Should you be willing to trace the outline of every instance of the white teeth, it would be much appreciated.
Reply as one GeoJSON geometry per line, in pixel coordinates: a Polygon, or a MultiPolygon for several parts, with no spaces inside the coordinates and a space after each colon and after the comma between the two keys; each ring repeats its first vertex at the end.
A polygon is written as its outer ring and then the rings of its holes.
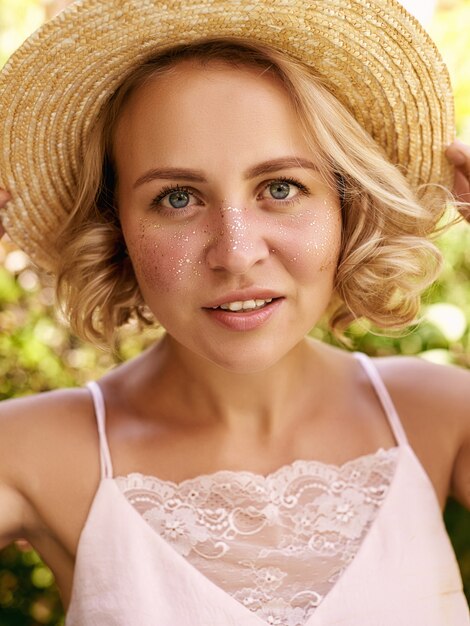
{"type": "Polygon", "coordinates": [[[243,307],[243,302],[241,301],[235,301],[237,302],[229,303],[228,305],[228,309],[231,311],[235,312],[240,311],[243,307]]]}
{"type": "Polygon", "coordinates": [[[252,310],[257,308],[261,308],[272,301],[272,297],[265,300],[260,299],[243,301],[239,301],[223,304],[218,307],[213,308],[220,308],[224,310],[229,310],[233,312],[237,312],[243,310],[252,310]]]}
{"type": "Polygon", "coordinates": [[[253,309],[256,307],[256,303],[255,300],[248,300],[243,303],[243,310],[253,309]]]}

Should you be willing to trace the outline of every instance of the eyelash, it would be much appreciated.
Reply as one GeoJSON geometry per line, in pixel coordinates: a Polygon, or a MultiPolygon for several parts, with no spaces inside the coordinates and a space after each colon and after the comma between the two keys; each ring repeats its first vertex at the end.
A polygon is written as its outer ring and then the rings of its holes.
{"type": "MultiPolygon", "coordinates": [[[[191,189],[185,186],[175,185],[177,186],[165,186],[157,196],[151,201],[151,208],[158,209],[160,213],[184,213],[191,207],[182,207],[181,209],[165,207],[160,207],[160,203],[166,196],[179,191],[185,192],[192,196],[195,196],[191,189]]],[[[299,196],[309,196],[310,194],[309,189],[299,181],[293,178],[281,176],[268,182],[264,187],[263,192],[271,185],[277,182],[284,182],[296,186],[300,192],[295,198],[287,200],[277,200],[277,202],[284,206],[291,206],[297,203],[302,199],[299,196]]],[[[277,199],[271,198],[275,201],[277,199]]]]}

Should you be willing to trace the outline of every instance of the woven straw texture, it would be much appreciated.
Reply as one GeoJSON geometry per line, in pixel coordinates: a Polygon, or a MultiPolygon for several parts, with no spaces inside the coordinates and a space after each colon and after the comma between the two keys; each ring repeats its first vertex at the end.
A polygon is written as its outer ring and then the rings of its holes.
{"type": "Polygon", "coordinates": [[[333,92],[353,113],[359,122],[385,150],[392,162],[401,166],[412,186],[431,182],[451,186],[453,170],[445,158],[444,149],[454,138],[453,101],[448,73],[437,49],[419,23],[394,0],[153,0],[83,0],[75,3],[32,35],[13,55],[0,74],[0,186],[9,190],[13,197],[0,217],[10,235],[40,267],[51,268],[53,235],[73,205],[85,138],[104,103],[127,74],[154,52],[209,36],[230,35],[249,37],[276,47],[310,65],[327,80],[333,92]]]}

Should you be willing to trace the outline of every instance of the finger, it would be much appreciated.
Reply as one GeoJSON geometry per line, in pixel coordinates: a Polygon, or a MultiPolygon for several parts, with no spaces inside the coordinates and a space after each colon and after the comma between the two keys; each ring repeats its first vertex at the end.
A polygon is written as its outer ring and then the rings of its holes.
{"type": "Polygon", "coordinates": [[[464,204],[461,207],[460,205],[459,210],[461,214],[466,220],[470,222],[470,185],[469,180],[467,175],[456,169],[455,174],[454,180],[453,193],[457,201],[464,204]]]}
{"type": "MultiPolygon", "coordinates": [[[[4,189],[0,189],[0,208],[4,206],[11,198],[10,194],[5,190],[4,189]]],[[[0,240],[5,234],[5,230],[0,221],[0,240]]]]}
{"type": "Polygon", "coordinates": [[[453,164],[457,169],[466,175],[470,177],[470,146],[466,144],[459,140],[455,140],[446,150],[446,156],[453,164]]]}
{"type": "Polygon", "coordinates": [[[11,198],[10,194],[5,190],[4,189],[0,189],[0,208],[4,206],[11,198]]]}
{"type": "Polygon", "coordinates": [[[468,175],[459,170],[455,169],[453,192],[457,199],[461,202],[470,202],[470,183],[468,175]]]}
{"type": "Polygon", "coordinates": [[[448,159],[455,167],[455,172],[454,183],[452,191],[455,198],[462,205],[458,207],[461,214],[468,221],[470,221],[470,147],[460,140],[456,140],[446,149],[446,155],[448,159]]]}

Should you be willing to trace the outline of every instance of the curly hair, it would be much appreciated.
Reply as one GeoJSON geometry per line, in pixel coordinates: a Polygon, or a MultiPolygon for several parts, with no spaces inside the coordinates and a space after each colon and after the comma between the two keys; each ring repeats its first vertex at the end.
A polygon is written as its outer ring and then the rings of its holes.
{"type": "Polygon", "coordinates": [[[381,329],[399,329],[411,323],[418,315],[421,292],[434,281],[440,269],[441,255],[430,239],[445,209],[448,192],[442,188],[427,194],[425,189],[412,190],[403,173],[388,160],[383,150],[359,124],[311,68],[275,49],[260,43],[234,37],[223,37],[175,47],[149,59],[130,74],[103,108],[93,127],[89,129],[75,206],[57,238],[58,258],[56,290],[57,298],[73,330],[77,335],[98,345],[114,345],[116,330],[131,319],[137,319],[140,325],[153,323],[146,309],[126,248],[114,199],[116,176],[113,158],[113,136],[120,113],[131,94],[148,80],[174,71],[178,63],[184,60],[198,61],[203,66],[212,61],[221,61],[235,67],[253,67],[272,74],[280,80],[293,104],[307,144],[320,158],[320,170],[329,181],[333,172],[342,205],[342,242],[335,280],[335,295],[329,320],[330,327],[339,339],[353,320],[364,317],[381,329]]]}

